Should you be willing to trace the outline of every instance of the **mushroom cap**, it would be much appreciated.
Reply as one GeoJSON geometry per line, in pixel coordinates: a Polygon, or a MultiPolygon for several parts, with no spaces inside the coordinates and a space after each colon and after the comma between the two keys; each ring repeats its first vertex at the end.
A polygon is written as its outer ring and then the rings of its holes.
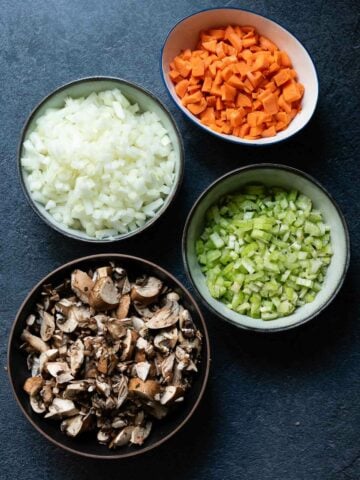
{"type": "Polygon", "coordinates": [[[41,389],[44,383],[44,379],[40,376],[33,376],[35,377],[31,377],[27,378],[24,384],[23,388],[27,394],[28,393],[31,397],[37,394],[41,389]]]}
{"type": "Polygon", "coordinates": [[[135,377],[130,379],[128,386],[129,393],[134,396],[142,399],[149,400],[153,400],[156,394],[160,392],[160,386],[158,382],[154,380],[148,380],[144,381],[137,377],[135,377]]]}
{"type": "Polygon", "coordinates": [[[21,338],[24,341],[31,347],[35,350],[41,353],[47,351],[50,347],[40,338],[32,334],[27,330],[26,329],[22,331],[21,338]]]}
{"type": "Polygon", "coordinates": [[[107,310],[113,308],[119,304],[120,297],[116,287],[114,283],[111,278],[107,276],[99,278],[95,283],[89,295],[89,304],[96,310],[107,310]]]}
{"type": "Polygon", "coordinates": [[[123,319],[127,317],[128,315],[131,303],[131,299],[129,294],[126,294],[121,296],[116,312],[116,317],[119,319],[123,319]]]}
{"type": "Polygon", "coordinates": [[[160,329],[169,327],[175,324],[179,319],[180,305],[175,301],[167,301],[164,307],[157,311],[145,325],[150,329],[160,329]]]}
{"type": "Polygon", "coordinates": [[[126,337],[124,341],[124,348],[120,358],[121,361],[125,361],[131,359],[138,337],[138,333],[136,331],[129,329],[127,329],[126,337]]]}
{"type": "Polygon", "coordinates": [[[40,330],[40,335],[43,341],[45,341],[45,342],[50,340],[55,330],[55,321],[54,316],[43,310],[42,315],[40,330]]]}
{"type": "Polygon", "coordinates": [[[161,280],[153,276],[149,276],[141,280],[141,282],[134,284],[131,289],[131,299],[136,302],[138,302],[143,305],[148,305],[156,300],[162,289],[163,285],[161,280]]]}
{"type": "Polygon", "coordinates": [[[81,301],[85,303],[89,303],[89,294],[95,284],[88,274],[78,269],[77,269],[72,272],[71,277],[71,288],[75,294],[81,301]]]}

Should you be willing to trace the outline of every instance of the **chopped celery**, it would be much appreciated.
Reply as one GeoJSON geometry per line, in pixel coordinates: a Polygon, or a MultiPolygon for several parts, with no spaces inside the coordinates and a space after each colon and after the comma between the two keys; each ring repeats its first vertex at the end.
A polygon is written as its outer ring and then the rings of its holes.
{"type": "Polygon", "coordinates": [[[262,185],[247,185],[242,192],[224,197],[207,211],[205,228],[195,244],[196,255],[206,278],[210,294],[224,303],[228,308],[245,315],[266,320],[272,320],[279,317],[289,315],[300,306],[313,301],[320,290],[332,255],[330,228],[324,224],[321,212],[312,208],[312,200],[295,190],[288,191],[276,187],[269,189],[262,185]]]}

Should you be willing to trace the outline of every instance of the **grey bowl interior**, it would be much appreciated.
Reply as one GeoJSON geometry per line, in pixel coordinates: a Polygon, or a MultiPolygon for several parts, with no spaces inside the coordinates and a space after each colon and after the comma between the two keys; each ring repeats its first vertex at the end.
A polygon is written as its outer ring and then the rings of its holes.
{"type": "Polygon", "coordinates": [[[207,305],[221,317],[234,325],[248,329],[263,331],[271,331],[282,330],[297,326],[309,320],[319,313],[334,297],[342,284],[349,262],[349,240],[347,228],[343,217],[339,209],[326,191],[310,177],[304,173],[288,167],[257,165],[237,170],[226,175],[217,181],[206,190],[198,200],[188,218],[184,233],[183,244],[183,256],[190,278],[198,292],[207,305]],[[321,211],[325,222],[331,227],[331,243],[334,252],[331,263],[328,268],[323,287],[313,302],[300,307],[291,315],[270,321],[252,318],[232,311],[222,303],[211,296],[206,285],[205,277],[196,258],[195,243],[203,231],[205,214],[208,208],[215,203],[225,194],[237,191],[243,186],[250,183],[261,183],[267,186],[277,186],[289,189],[296,189],[311,198],[315,207],[321,211]]]}
{"type": "Polygon", "coordinates": [[[171,115],[157,98],[141,87],[121,79],[104,77],[92,77],[78,80],[65,85],[56,90],[44,99],[32,112],[25,125],[19,146],[18,157],[18,164],[20,176],[24,191],[31,205],[44,221],[58,231],[70,237],[96,243],[110,242],[126,238],[140,232],[156,221],[168,207],[180,186],[183,173],[183,147],[180,133],[171,115]],[[23,143],[35,128],[37,119],[44,114],[48,108],[62,108],[67,97],[79,98],[88,96],[93,92],[97,93],[105,90],[109,90],[119,88],[131,103],[138,103],[141,111],[151,111],[157,114],[169,134],[176,156],[176,166],[174,182],[172,188],[163,205],[153,218],[149,219],[144,226],[125,234],[121,234],[115,237],[111,237],[100,240],[90,236],[84,232],[67,227],[58,222],[45,210],[44,206],[32,199],[29,188],[26,173],[20,164],[23,151],[23,143]]]}
{"type": "Polygon", "coordinates": [[[75,260],[64,265],[52,272],[39,282],[29,294],[18,311],[9,339],[8,350],[8,372],[15,396],[24,414],[33,426],[49,440],[59,446],[80,455],[98,458],[111,459],[118,459],[143,453],[159,445],[169,438],[187,422],[197,407],[204,392],[208,376],[210,360],[209,341],[205,322],[197,305],[192,297],[180,282],[160,267],[152,263],[139,258],[126,255],[114,254],[101,254],[75,260]],[[24,380],[30,375],[26,363],[26,354],[20,348],[21,343],[20,336],[25,326],[28,315],[33,312],[41,294],[42,286],[49,283],[57,285],[64,281],[76,267],[84,270],[93,269],[108,263],[110,260],[128,271],[129,277],[133,279],[142,274],[154,275],[163,280],[171,288],[178,292],[185,307],[190,311],[195,323],[203,335],[203,345],[198,373],[194,378],[192,388],[188,391],[183,403],[163,420],[156,422],[149,438],[142,446],[129,445],[116,450],[112,450],[97,442],[93,432],[74,438],[68,437],[60,431],[58,422],[50,421],[35,413],[30,406],[28,396],[23,389],[24,380]]]}

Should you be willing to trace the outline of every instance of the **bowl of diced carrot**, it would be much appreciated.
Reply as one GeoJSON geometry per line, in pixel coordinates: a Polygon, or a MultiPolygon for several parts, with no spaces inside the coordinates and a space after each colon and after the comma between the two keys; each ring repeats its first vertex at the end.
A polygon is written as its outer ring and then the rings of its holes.
{"type": "Polygon", "coordinates": [[[162,52],[162,76],[170,95],[176,104],[188,118],[207,131],[223,139],[241,144],[254,145],[272,144],[287,139],[301,130],[310,120],[315,110],[318,97],[318,80],[316,70],[309,53],[293,35],[274,21],[249,11],[231,8],[221,8],[201,11],[178,22],[167,36],[162,52]]]}

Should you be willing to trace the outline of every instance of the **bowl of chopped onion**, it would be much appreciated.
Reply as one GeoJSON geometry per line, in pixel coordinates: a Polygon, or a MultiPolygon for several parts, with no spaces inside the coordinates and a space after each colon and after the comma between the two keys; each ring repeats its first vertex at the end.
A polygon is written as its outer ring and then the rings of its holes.
{"type": "Polygon", "coordinates": [[[90,242],[110,242],[127,238],[140,232],[154,223],[165,211],[180,188],[183,174],[184,156],[181,135],[172,116],[158,98],[142,87],[122,79],[107,77],[90,77],[71,82],[57,89],[44,98],[34,109],[25,123],[18,148],[18,166],[22,187],[29,202],[35,211],[46,223],[59,232],[73,238],[90,242]]]}
{"type": "Polygon", "coordinates": [[[350,257],[349,233],[344,217],[335,201],[322,185],[309,175],[292,167],[274,164],[258,164],[237,169],[228,173],[217,180],[204,191],[195,203],[187,219],[184,231],[182,247],[184,263],[191,282],[206,305],[221,318],[241,328],[267,332],[281,331],[303,324],[318,315],[335,297],[342,285],[348,268],[350,257]]]}

